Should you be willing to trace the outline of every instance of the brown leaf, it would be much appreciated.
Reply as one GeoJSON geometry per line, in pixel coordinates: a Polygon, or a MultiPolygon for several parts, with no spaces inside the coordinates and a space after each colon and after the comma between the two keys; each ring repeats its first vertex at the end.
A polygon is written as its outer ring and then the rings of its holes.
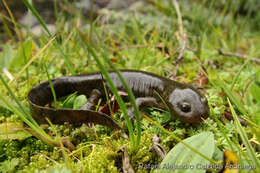
{"type": "Polygon", "coordinates": [[[111,116],[111,113],[115,113],[116,112],[120,109],[119,105],[116,100],[110,100],[109,102],[104,105],[105,106],[100,107],[99,112],[106,114],[111,116]],[[110,112],[109,105],[110,105],[112,110],[111,111],[113,112],[110,112]]]}
{"type": "MultiPolygon", "coordinates": [[[[116,113],[120,108],[120,107],[114,96],[112,96],[108,102],[108,104],[107,102],[104,106],[100,107],[99,112],[106,114],[111,116],[111,113],[109,109],[109,105],[111,106],[112,112],[112,113],[116,113]]],[[[127,96],[129,95],[127,93],[122,91],[118,91],[119,95],[124,97],[127,96]]]]}

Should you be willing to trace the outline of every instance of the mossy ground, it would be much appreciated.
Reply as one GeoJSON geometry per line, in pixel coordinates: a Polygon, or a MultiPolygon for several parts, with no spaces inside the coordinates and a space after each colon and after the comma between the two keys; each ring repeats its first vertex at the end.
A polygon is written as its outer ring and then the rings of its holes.
{"type": "MultiPolygon", "coordinates": [[[[183,18],[183,23],[187,37],[187,48],[184,53],[184,59],[179,64],[176,80],[183,82],[192,83],[198,77],[202,64],[206,69],[210,83],[203,88],[211,109],[211,116],[201,124],[197,125],[186,124],[177,119],[172,120],[168,112],[160,111],[153,109],[146,109],[145,114],[152,118],[174,134],[182,139],[189,137],[204,131],[210,131],[214,133],[216,149],[213,159],[221,162],[224,149],[231,148],[223,135],[223,131],[233,143],[240,147],[240,151],[246,153],[247,149],[243,144],[233,122],[228,120],[224,116],[224,111],[230,111],[227,101],[227,95],[216,85],[220,78],[229,88],[237,75],[232,92],[246,108],[251,120],[259,127],[260,122],[259,115],[259,106],[260,100],[251,87],[255,83],[259,88],[259,65],[250,61],[240,70],[245,61],[235,57],[223,56],[218,53],[218,48],[230,52],[236,52],[254,57],[260,57],[260,37],[259,26],[260,12],[255,10],[249,15],[240,14],[240,9],[233,4],[214,3],[195,1],[180,1],[181,11],[183,18]],[[215,120],[214,115],[219,119],[224,127],[219,127],[215,120]]],[[[60,12],[56,25],[58,42],[62,51],[56,46],[52,44],[31,63],[18,79],[9,85],[23,105],[28,106],[26,95],[33,86],[47,79],[44,69],[45,64],[51,78],[67,75],[99,71],[98,66],[80,40],[79,32],[83,33],[90,45],[95,48],[101,48],[112,61],[118,69],[135,69],[148,71],[166,77],[171,76],[176,65],[174,63],[181,45],[179,44],[177,15],[173,6],[167,2],[156,1],[158,5],[149,5],[135,4],[135,11],[126,10],[120,11],[113,11],[103,10],[100,16],[92,23],[84,18],[78,11],[66,17],[60,12]],[[73,68],[74,72],[68,68],[64,55],[68,57],[70,64],[73,68]],[[102,41],[106,48],[100,46],[102,41]],[[101,39],[96,36],[96,31],[101,39]]],[[[77,145],[77,150],[71,153],[64,154],[60,148],[48,145],[34,137],[18,140],[5,140],[1,136],[0,145],[0,171],[7,172],[28,172],[46,170],[50,172],[59,170],[65,172],[122,172],[121,155],[117,152],[121,146],[125,145],[129,154],[131,163],[137,172],[150,172],[141,168],[139,164],[146,163],[157,164],[161,162],[156,154],[148,151],[152,145],[152,138],[155,133],[160,135],[162,143],[167,152],[178,143],[175,139],[168,135],[144,118],[142,122],[142,132],[139,150],[136,151],[128,139],[123,139],[113,130],[100,126],[91,127],[55,126],[60,136],[69,136],[72,142],[77,145]]],[[[0,56],[9,60],[8,70],[15,78],[29,59],[33,56],[51,39],[47,36],[33,36],[29,30],[23,34],[24,39],[21,43],[13,36],[4,45],[3,41],[0,56]],[[23,50],[26,55],[24,60],[23,50]]],[[[259,139],[254,127],[248,126],[244,128],[259,160],[259,139]]],[[[0,119],[1,123],[21,121],[17,115],[1,106],[0,108],[0,119]]],[[[3,85],[1,85],[0,90],[2,95],[11,100],[3,85]]],[[[120,111],[117,116],[117,120],[123,125],[120,111]]],[[[245,154],[243,160],[249,160],[249,156],[245,154]]],[[[104,62],[101,52],[98,57],[104,62]]],[[[48,131],[53,134],[52,128],[48,127],[48,131]]],[[[235,107],[238,114],[241,114],[238,107],[235,107]]],[[[253,5],[249,5],[248,9],[253,9],[253,5]]],[[[5,75],[6,82],[9,80],[5,75]]]]}

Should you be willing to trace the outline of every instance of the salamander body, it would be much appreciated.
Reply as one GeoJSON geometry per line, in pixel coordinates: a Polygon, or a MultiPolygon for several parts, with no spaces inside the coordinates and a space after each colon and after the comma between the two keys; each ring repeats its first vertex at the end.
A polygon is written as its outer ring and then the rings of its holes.
{"type": "MultiPolygon", "coordinates": [[[[148,72],[131,70],[122,70],[121,73],[125,80],[127,81],[128,85],[137,99],[137,105],[140,107],[162,105],[162,98],[173,116],[180,118],[186,122],[191,123],[198,123],[209,116],[209,107],[206,98],[199,93],[195,88],[187,84],[177,82],[148,72]]],[[[57,109],[46,107],[45,105],[53,101],[53,97],[49,83],[49,81],[45,81],[35,86],[28,94],[28,99],[31,106],[33,117],[40,122],[45,122],[46,117],[50,119],[52,123],[60,124],[67,122],[77,124],[85,122],[91,122],[111,126],[115,126],[113,120],[105,114],[99,113],[92,110],[86,110],[57,109]]],[[[53,79],[52,84],[57,98],[58,98],[77,92],[80,94],[84,94],[88,97],[91,97],[91,93],[95,90],[99,92],[99,97],[105,97],[104,83],[109,90],[109,87],[100,72],[83,75],[73,76],[67,76],[53,79]]],[[[108,72],[114,84],[119,91],[125,91],[125,90],[118,76],[115,72],[108,72]]]]}

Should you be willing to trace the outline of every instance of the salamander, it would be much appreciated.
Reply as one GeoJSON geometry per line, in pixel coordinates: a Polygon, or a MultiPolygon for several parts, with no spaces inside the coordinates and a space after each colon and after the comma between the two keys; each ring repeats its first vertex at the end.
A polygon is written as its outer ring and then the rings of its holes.
{"type": "MultiPolygon", "coordinates": [[[[107,83],[100,72],[99,72],[89,74],[72,76],[59,77],[51,80],[57,98],[63,97],[76,92],[79,94],[85,94],[88,98],[88,102],[80,110],[64,109],[57,109],[45,106],[54,100],[49,81],[46,81],[41,83],[32,88],[28,94],[28,99],[33,116],[40,123],[46,122],[47,117],[53,124],[63,124],[65,121],[73,124],[94,123],[116,128],[121,130],[121,127],[109,116],[103,113],[97,112],[93,110],[98,99],[99,98],[105,97],[105,86],[109,91],[109,87],[107,83]]],[[[137,106],[141,109],[147,106],[154,106],[160,107],[166,104],[171,114],[183,120],[188,123],[198,123],[209,116],[209,107],[206,98],[190,85],[172,80],[148,72],[133,70],[121,70],[121,73],[136,98],[137,106]]],[[[111,71],[109,74],[118,91],[126,91],[121,81],[115,72],[111,71]]],[[[133,112],[133,108],[130,108],[128,113],[132,120],[134,117],[133,112]]]]}

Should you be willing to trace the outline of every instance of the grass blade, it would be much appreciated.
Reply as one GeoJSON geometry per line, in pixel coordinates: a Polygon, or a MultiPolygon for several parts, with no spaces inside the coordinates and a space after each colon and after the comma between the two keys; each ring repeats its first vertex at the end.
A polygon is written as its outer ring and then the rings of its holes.
{"type": "Polygon", "coordinates": [[[54,104],[55,109],[57,105],[57,104],[55,91],[51,80],[49,75],[48,70],[46,66],[47,65],[44,65],[44,69],[46,74],[47,74],[47,76],[51,90],[53,96],[54,104]]]}
{"type": "Polygon", "coordinates": [[[18,79],[26,69],[30,66],[33,61],[37,59],[37,57],[43,53],[50,45],[56,38],[57,37],[53,37],[41,50],[36,53],[37,54],[33,56],[22,69],[20,72],[19,70],[19,72],[13,80],[9,81],[8,85],[9,84],[10,84],[18,79]]]}
{"type": "Polygon", "coordinates": [[[245,115],[248,115],[246,110],[242,104],[241,104],[239,100],[232,92],[224,83],[224,81],[222,81],[219,77],[218,80],[218,85],[220,86],[230,99],[235,105],[240,112],[245,115]]]}
{"type": "Polygon", "coordinates": [[[24,122],[32,129],[25,130],[27,131],[41,140],[42,140],[46,142],[46,140],[48,144],[55,144],[56,142],[47,134],[45,132],[36,122],[36,124],[30,121],[24,114],[25,113],[21,112],[22,111],[11,104],[1,95],[0,94],[0,99],[8,108],[10,110],[14,113],[18,115],[21,119],[24,122]],[[38,138],[41,137],[43,138],[38,138]]]}
{"type": "MultiPolygon", "coordinates": [[[[47,27],[47,26],[43,20],[40,16],[36,9],[34,8],[28,0],[24,0],[25,5],[29,8],[32,13],[37,19],[47,33],[48,33],[49,37],[53,38],[54,37],[52,33],[51,33],[47,27]]],[[[62,55],[65,61],[65,63],[72,74],[75,74],[75,71],[72,66],[70,60],[69,62],[69,57],[66,55],[58,42],[56,42],[55,46],[56,46],[62,55]]]]}
{"type": "Polygon", "coordinates": [[[229,105],[235,122],[235,124],[239,133],[244,144],[245,145],[248,152],[248,154],[250,158],[256,166],[256,172],[259,172],[260,170],[260,164],[259,160],[258,160],[254,150],[249,142],[248,138],[238,119],[237,115],[229,99],[227,97],[229,105]]]}
{"type": "Polygon", "coordinates": [[[25,114],[27,118],[29,118],[31,121],[36,123],[34,119],[32,119],[32,118],[26,110],[25,112],[25,110],[16,97],[8,85],[3,78],[1,74],[0,75],[0,79],[1,81],[4,85],[8,91],[8,92],[15,101],[16,103],[19,107],[23,114],[25,114]]]}
{"type": "Polygon", "coordinates": [[[0,79],[8,91],[9,93],[15,101],[18,106],[19,107],[17,107],[12,104],[6,99],[1,95],[0,94],[0,98],[6,107],[14,113],[18,115],[22,120],[24,122],[33,130],[28,129],[30,130],[27,132],[33,132],[32,134],[37,137],[41,136],[43,137],[42,140],[45,139],[44,141],[50,141],[50,143],[46,142],[49,144],[54,144],[57,142],[51,138],[37,123],[33,118],[29,112],[23,107],[14,94],[8,85],[3,78],[1,74],[0,75],[0,79]]]}
{"type": "Polygon", "coordinates": [[[250,61],[252,57],[251,55],[243,64],[240,68],[236,75],[232,81],[232,83],[230,88],[231,92],[233,88],[238,79],[238,78],[240,75],[242,71],[250,61]]]}
{"type": "MultiPolygon", "coordinates": [[[[213,112],[213,117],[219,127],[219,129],[225,139],[230,147],[232,151],[236,151],[235,150],[234,146],[232,142],[225,132],[225,126],[223,125],[222,124],[220,120],[218,118],[214,112],[215,111],[211,111],[213,112]]],[[[212,110],[212,107],[209,108],[212,110]]],[[[236,144],[235,146],[237,147],[236,144]]]]}
{"type": "MultiPolygon", "coordinates": [[[[137,107],[134,95],[132,91],[129,87],[126,81],[123,76],[122,76],[120,72],[111,61],[107,58],[109,56],[105,53],[106,52],[101,50],[102,56],[103,54],[104,59],[109,66],[116,72],[119,78],[126,90],[128,94],[129,98],[130,101],[133,106],[134,110],[134,113],[136,117],[137,135],[136,144],[135,148],[137,149],[139,145],[141,138],[141,124],[140,113],[138,107],[137,107]]],[[[101,45],[101,47],[105,49],[104,45],[101,38],[100,37],[96,30],[94,30],[96,35],[100,41],[101,45]]]]}
{"type": "Polygon", "coordinates": [[[43,20],[40,16],[36,9],[34,8],[28,0],[24,0],[24,4],[28,7],[27,8],[31,9],[30,10],[37,19],[44,29],[48,34],[50,37],[54,37],[53,36],[47,27],[44,21],[43,20]]]}
{"type": "Polygon", "coordinates": [[[104,65],[103,65],[90,45],[85,41],[84,40],[84,36],[79,32],[82,40],[85,44],[87,46],[88,50],[93,57],[101,71],[105,78],[111,90],[115,96],[117,101],[120,106],[121,109],[123,113],[124,119],[125,117],[126,122],[129,132],[130,139],[133,145],[135,146],[135,141],[133,129],[133,126],[128,115],[127,114],[127,109],[121,97],[118,93],[117,89],[113,83],[113,82],[110,77],[108,71],[104,65]]]}

